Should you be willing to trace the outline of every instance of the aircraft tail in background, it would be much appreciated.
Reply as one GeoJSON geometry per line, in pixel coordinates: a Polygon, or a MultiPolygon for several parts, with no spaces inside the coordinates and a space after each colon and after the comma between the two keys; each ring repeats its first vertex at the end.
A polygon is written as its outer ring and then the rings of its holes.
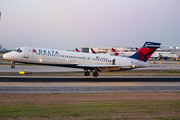
{"type": "Polygon", "coordinates": [[[114,48],[112,48],[112,51],[115,56],[118,56],[119,54],[119,52],[118,54],[114,48]]]}
{"type": "Polygon", "coordinates": [[[76,52],[81,52],[76,48],[75,48],[76,52]]]}
{"type": "Polygon", "coordinates": [[[93,49],[92,47],[91,50],[94,55],[95,54],[97,53],[93,50],[93,49]]]}
{"type": "Polygon", "coordinates": [[[136,46],[135,48],[137,52],[139,50],[136,46]]]}

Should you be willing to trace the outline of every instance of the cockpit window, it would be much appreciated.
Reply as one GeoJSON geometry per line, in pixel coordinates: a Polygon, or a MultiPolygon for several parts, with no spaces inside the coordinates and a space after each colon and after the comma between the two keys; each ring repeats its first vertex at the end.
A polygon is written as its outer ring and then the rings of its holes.
{"type": "Polygon", "coordinates": [[[23,51],[19,48],[18,48],[12,51],[22,52],[23,51]]]}

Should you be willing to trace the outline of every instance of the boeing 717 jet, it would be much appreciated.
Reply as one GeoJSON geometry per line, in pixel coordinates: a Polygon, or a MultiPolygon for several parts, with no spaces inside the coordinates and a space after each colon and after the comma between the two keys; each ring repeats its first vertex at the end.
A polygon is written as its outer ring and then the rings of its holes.
{"type": "Polygon", "coordinates": [[[93,76],[96,77],[98,76],[98,72],[104,71],[121,70],[131,69],[143,67],[147,67],[150,65],[149,64],[145,62],[147,61],[156,49],[160,47],[160,43],[150,42],[145,42],[145,43],[135,54],[128,57],[111,56],[107,54],[94,54],[90,53],[74,52],[60,50],[43,48],[29,47],[21,47],[17,48],[14,50],[3,55],[3,58],[12,62],[11,68],[15,68],[15,64],[16,62],[20,63],[35,64],[45,65],[54,66],[64,67],[79,68],[84,69],[84,73],[85,77],[90,75],[90,71],[93,72],[93,76]]]}

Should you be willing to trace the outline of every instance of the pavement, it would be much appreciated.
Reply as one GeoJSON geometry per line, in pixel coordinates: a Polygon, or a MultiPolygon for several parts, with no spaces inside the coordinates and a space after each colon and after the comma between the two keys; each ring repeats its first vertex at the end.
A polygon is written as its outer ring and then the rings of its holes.
{"type": "Polygon", "coordinates": [[[10,73],[15,72],[23,71],[38,72],[82,72],[85,70],[81,69],[69,68],[65,67],[61,67],[45,66],[34,65],[30,66],[22,65],[17,65],[16,64],[15,69],[12,69],[10,65],[0,65],[0,71],[1,73],[6,72],[12,72],[10,73]]]}
{"type": "MultiPolygon", "coordinates": [[[[10,65],[0,65],[0,73],[11,72],[11,73],[16,72],[22,71],[37,72],[55,72],[53,73],[58,72],[84,72],[84,70],[82,69],[72,68],[62,67],[46,66],[33,65],[31,66],[21,65],[17,65],[16,64],[15,69],[12,69],[10,65]]],[[[173,64],[167,63],[169,64],[150,64],[150,67],[145,68],[141,68],[131,69],[135,71],[138,70],[171,70],[173,69],[180,70],[180,64],[173,64]]]]}
{"type": "MultiPolygon", "coordinates": [[[[149,92],[172,91],[180,91],[180,76],[98,76],[98,78],[91,76],[85,77],[87,76],[22,76],[12,76],[14,75],[9,76],[1,75],[0,78],[0,93],[81,93],[104,92],[149,92]]],[[[10,65],[0,65],[0,73],[11,72],[11,73],[16,72],[22,71],[37,72],[83,72],[83,69],[67,68],[62,67],[42,66],[35,66],[37,65],[29,66],[25,66],[17,65],[15,69],[11,69],[10,65]]],[[[175,64],[174,61],[167,61],[169,62],[160,63],[162,64],[155,62],[157,63],[150,64],[151,67],[146,68],[142,68],[132,69],[135,70],[168,70],[175,69],[180,70],[180,64],[175,64]]]]}
{"type": "Polygon", "coordinates": [[[0,76],[0,93],[84,93],[105,92],[150,92],[171,91],[180,91],[180,76],[101,76],[97,78],[92,77],[80,76],[0,76]]]}

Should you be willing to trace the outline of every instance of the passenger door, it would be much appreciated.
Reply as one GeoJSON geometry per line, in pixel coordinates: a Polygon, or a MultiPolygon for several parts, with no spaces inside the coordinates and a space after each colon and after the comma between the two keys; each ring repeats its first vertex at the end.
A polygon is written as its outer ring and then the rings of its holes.
{"type": "Polygon", "coordinates": [[[24,51],[24,58],[29,58],[29,49],[25,48],[24,51]]]}

